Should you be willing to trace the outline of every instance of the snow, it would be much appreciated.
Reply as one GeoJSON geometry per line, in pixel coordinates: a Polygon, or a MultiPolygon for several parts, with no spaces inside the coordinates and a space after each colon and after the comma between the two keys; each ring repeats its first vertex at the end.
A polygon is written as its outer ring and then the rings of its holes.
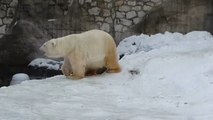
{"type": "Polygon", "coordinates": [[[14,75],[13,75],[12,79],[10,83],[10,85],[14,85],[22,83],[23,81],[30,80],[29,76],[27,74],[23,73],[18,73],[14,75]]]}
{"type": "Polygon", "coordinates": [[[118,48],[119,54],[126,54],[120,61],[122,68],[122,72],[117,74],[111,74],[105,73],[101,75],[86,77],[81,80],[71,80],[67,79],[62,75],[56,76],[42,80],[37,80],[25,81],[18,85],[0,88],[0,120],[43,120],[47,119],[54,120],[137,120],[209,120],[213,119],[213,43],[213,36],[206,32],[195,31],[184,35],[177,33],[171,33],[167,32],[164,34],[133,36],[125,39],[125,44],[121,43],[118,48]],[[132,45],[132,41],[137,42],[136,45],[132,45]],[[133,46],[128,49],[128,45],[133,46]]]}
{"type": "Polygon", "coordinates": [[[28,66],[32,66],[37,68],[41,68],[42,67],[46,68],[50,70],[60,70],[60,66],[63,62],[64,61],[60,62],[54,60],[41,58],[36,58],[38,59],[34,59],[34,60],[30,62],[28,66]]]}

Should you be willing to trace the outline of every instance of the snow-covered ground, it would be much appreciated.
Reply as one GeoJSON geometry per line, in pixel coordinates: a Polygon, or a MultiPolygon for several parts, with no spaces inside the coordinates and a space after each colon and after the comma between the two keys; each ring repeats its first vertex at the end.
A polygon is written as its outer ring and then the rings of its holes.
{"type": "Polygon", "coordinates": [[[186,35],[175,33],[167,33],[150,36],[143,35],[139,36],[133,36],[125,39],[125,43],[121,43],[118,48],[119,54],[126,54],[120,61],[122,68],[122,72],[117,74],[111,74],[105,73],[101,75],[88,77],[81,80],[70,80],[61,75],[46,79],[42,81],[38,80],[25,81],[20,84],[8,87],[0,88],[0,120],[213,120],[213,38],[209,33],[203,32],[192,32],[186,35]],[[129,47],[124,47],[129,45],[129,47]]]}

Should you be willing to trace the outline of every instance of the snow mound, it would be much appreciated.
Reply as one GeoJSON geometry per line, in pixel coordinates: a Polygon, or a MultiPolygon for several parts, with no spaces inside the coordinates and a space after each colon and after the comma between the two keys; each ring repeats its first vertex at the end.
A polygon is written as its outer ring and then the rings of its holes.
{"type": "Polygon", "coordinates": [[[212,39],[213,39],[211,34],[207,32],[203,31],[194,31],[184,35],[180,33],[175,33],[165,32],[164,34],[158,33],[160,34],[151,35],[151,36],[144,34],[142,34],[138,36],[131,36],[127,38],[120,42],[120,43],[118,46],[118,53],[120,56],[134,54],[132,53],[137,53],[142,51],[144,52],[148,52],[152,50],[159,49],[163,47],[171,46],[175,46],[182,47],[177,45],[181,44],[184,46],[188,46],[190,50],[191,49],[193,48],[196,49],[201,49],[207,45],[211,46],[212,45],[207,43],[212,43],[212,39]],[[200,45],[204,45],[205,46],[200,46],[200,45]],[[193,42],[193,44],[190,43],[193,42]],[[202,44],[199,43],[202,42],[202,44]]]}
{"type": "Polygon", "coordinates": [[[23,73],[18,73],[14,75],[13,75],[12,79],[10,83],[10,85],[14,85],[22,83],[23,81],[30,80],[29,76],[27,74],[23,73]]]}
{"type": "MultiPolygon", "coordinates": [[[[178,33],[169,33],[153,35],[153,39],[157,41],[158,45],[150,38],[146,40],[142,39],[139,46],[148,45],[150,49],[139,47],[142,50],[134,51],[128,56],[125,50],[125,55],[120,61],[122,72],[117,74],[111,74],[105,73],[101,75],[87,77],[81,80],[70,80],[61,75],[46,79],[42,81],[33,80],[24,82],[16,86],[4,87],[0,89],[0,120],[19,120],[32,119],[41,120],[45,119],[58,120],[83,120],[87,119],[98,120],[181,120],[209,120],[213,119],[212,110],[213,112],[213,38],[208,32],[192,32],[185,35],[178,33]]],[[[134,36],[125,41],[133,41],[139,37],[134,36]]]]}
{"type": "Polygon", "coordinates": [[[62,65],[62,62],[59,62],[54,60],[41,58],[38,58],[34,60],[30,62],[31,63],[27,66],[32,66],[36,68],[46,68],[50,70],[60,70],[60,66],[62,65]]]}

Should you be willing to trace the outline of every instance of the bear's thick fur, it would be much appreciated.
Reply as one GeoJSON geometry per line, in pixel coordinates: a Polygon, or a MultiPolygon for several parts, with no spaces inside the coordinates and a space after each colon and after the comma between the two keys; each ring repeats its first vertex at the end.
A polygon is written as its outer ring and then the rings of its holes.
{"type": "Polygon", "coordinates": [[[40,49],[45,52],[46,57],[55,58],[63,57],[64,59],[64,63],[61,68],[64,75],[72,79],[79,79],[84,78],[85,74],[89,74],[91,75],[95,74],[96,70],[100,68],[106,67],[108,73],[116,73],[121,71],[120,67],[118,63],[117,53],[116,49],[116,45],[112,36],[105,32],[100,30],[92,30],[77,34],[73,34],[63,37],[49,40],[42,45],[40,49]]]}

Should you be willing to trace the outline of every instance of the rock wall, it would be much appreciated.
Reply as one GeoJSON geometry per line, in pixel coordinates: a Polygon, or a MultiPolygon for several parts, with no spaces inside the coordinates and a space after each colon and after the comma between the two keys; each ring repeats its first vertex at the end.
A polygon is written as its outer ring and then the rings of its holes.
{"type": "Polygon", "coordinates": [[[27,20],[35,24],[42,30],[40,31],[46,32],[49,36],[53,38],[63,36],[68,34],[82,32],[91,29],[101,29],[108,32],[115,37],[115,38],[118,43],[122,38],[127,36],[130,32],[129,29],[140,22],[145,15],[150,12],[153,7],[158,6],[165,0],[44,0],[46,1],[38,0],[0,0],[1,7],[0,12],[0,35],[4,35],[9,28],[9,25],[14,26],[10,24],[14,19],[14,23],[18,20],[27,20]]]}
{"type": "Polygon", "coordinates": [[[9,26],[13,20],[14,18],[16,8],[18,4],[18,0],[0,0],[0,39],[5,33],[6,35],[6,31],[7,31],[9,26]]]}

